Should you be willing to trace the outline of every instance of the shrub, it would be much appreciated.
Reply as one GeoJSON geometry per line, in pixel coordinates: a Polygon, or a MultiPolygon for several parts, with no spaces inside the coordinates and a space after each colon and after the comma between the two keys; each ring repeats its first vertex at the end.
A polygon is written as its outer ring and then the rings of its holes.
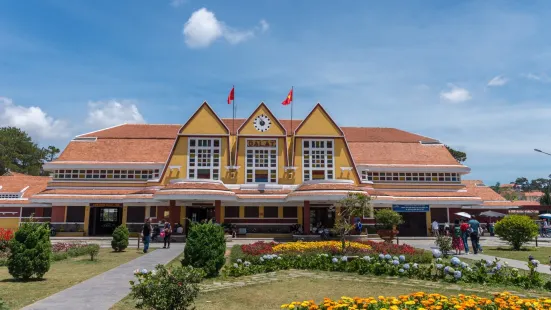
{"type": "Polygon", "coordinates": [[[509,215],[495,224],[495,233],[503,240],[510,244],[514,250],[520,250],[522,246],[530,241],[538,235],[538,227],[536,223],[527,216],[521,215],[509,215]]]}
{"type": "Polygon", "coordinates": [[[381,228],[382,229],[387,229],[389,230],[403,223],[403,220],[402,215],[390,209],[381,209],[375,212],[375,219],[377,226],[381,228]]]}
{"type": "Polygon", "coordinates": [[[50,268],[51,245],[49,240],[50,232],[46,224],[42,224],[31,222],[24,222],[16,232],[13,239],[9,242],[10,254],[8,261],[8,272],[16,279],[27,280],[31,278],[42,278],[50,268]]]}
{"type": "Polygon", "coordinates": [[[7,250],[9,241],[13,238],[13,230],[8,229],[0,228],[0,252],[4,252],[7,250]]]}
{"type": "Polygon", "coordinates": [[[61,252],[66,252],[70,250],[71,249],[83,247],[87,246],[87,243],[79,242],[73,242],[71,243],[56,243],[52,245],[52,250],[54,253],[61,252]]]}
{"type": "Polygon", "coordinates": [[[439,248],[439,249],[444,256],[444,257],[448,257],[448,253],[452,250],[452,238],[448,236],[443,235],[439,235],[435,241],[435,243],[439,248]]]}
{"type": "Polygon", "coordinates": [[[0,298],[0,310],[9,310],[9,308],[4,301],[0,298]]]}
{"type": "Polygon", "coordinates": [[[219,225],[216,225],[210,222],[204,224],[196,223],[192,223],[188,232],[186,245],[184,251],[184,258],[181,263],[185,266],[190,266],[203,269],[207,277],[213,277],[218,275],[225,262],[224,254],[225,254],[226,247],[223,228],[219,225]]]}
{"type": "Polygon", "coordinates": [[[111,245],[114,251],[119,252],[123,251],[124,250],[128,247],[129,241],[129,233],[128,228],[124,225],[119,225],[114,231],[112,236],[113,238],[111,242],[111,245]]]}
{"type": "Polygon", "coordinates": [[[148,272],[146,269],[134,271],[138,281],[130,281],[131,287],[131,297],[137,300],[136,308],[141,309],[172,310],[178,310],[193,309],[193,303],[198,294],[199,290],[198,284],[201,281],[203,273],[200,269],[195,269],[191,267],[176,267],[170,270],[162,265],[158,265],[155,270],[148,272]]]}
{"type": "Polygon", "coordinates": [[[87,251],[87,255],[88,253],[90,256],[90,260],[93,261],[96,259],[99,254],[100,248],[101,247],[97,244],[91,244],[86,247],[87,251]]]}

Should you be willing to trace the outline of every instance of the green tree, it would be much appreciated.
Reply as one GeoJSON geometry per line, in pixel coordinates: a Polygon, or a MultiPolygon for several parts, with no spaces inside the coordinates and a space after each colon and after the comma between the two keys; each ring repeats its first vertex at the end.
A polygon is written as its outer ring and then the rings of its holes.
{"type": "Polygon", "coordinates": [[[530,183],[528,179],[524,177],[518,177],[515,181],[514,183],[519,186],[520,186],[522,191],[525,192],[530,190],[530,183]]]}
{"type": "Polygon", "coordinates": [[[15,127],[0,127],[0,176],[10,171],[33,175],[42,175],[42,164],[46,161],[55,159],[55,156],[59,153],[59,149],[53,146],[46,148],[40,148],[31,138],[27,133],[15,127]]]}
{"type": "Polygon", "coordinates": [[[182,261],[182,266],[189,266],[202,269],[207,277],[214,277],[218,275],[225,262],[226,243],[225,242],[224,231],[221,225],[215,224],[210,221],[204,224],[196,223],[190,223],[190,226],[187,237],[186,244],[184,251],[184,258],[182,261]]]}
{"type": "Polygon", "coordinates": [[[124,250],[128,247],[129,241],[129,231],[126,225],[119,225],[114,231],[112,235],[113,238],[111,242],[112,247],[114,251],[119,252],[123,251],[124,250]]]}
{"type": "Polygon", "coordinates": [[[368,196],[358,193],[349,193],[346,197],[340,200],[337,204],[338,208],[336,213],[336,217],[334,226],[334,230],[339,234],[341,242],[343,254],[346,250],[346,236],[350,231],[354,229],[355,223],[351,222],[355,219],[354,218],[363,216],[364,212],[370,205],[370,199],[368,196]]]}
{"type": "Polygon", "coordinates": [[[540,197],[539,202],[541,206],[551,206],[551,186],[547,186],[543,191],[543,195],[540,197]]]}
{"type": "Polygon", "coordinates": [[[32,221],[24,222],[16,232],[13,239],[9,242],[10,253],[7,264],[9,273],[16,279],[28,280],[32,278],[42,278],[45,273],[49,271],[52,251],[49,237],[50,231],[46,224],[37,223],[32,221]]]}
{"type": "Polygon", "coordinates": [[[517,193],[513,191],[508,190],[506,191],[502,191],[500,194],[506,199],[510,201],[514,201],[519,200],[518,194],[517,193]]]}
{"type": "Polygon", "coordinates": [[[495,224],[495,233],[503,240],[510,244],[516,251],[520,250],[523,245],[529,242],[538,235],[538,226],[530,217],[523,215],[509,215],[504,218],[495,224]]]}
{"type": "Polygon", "coordinates": [[[489,187],[497,193],[500,193],[501,189],[500,186],[501,186],[500,182],[495,182],[497,183],[493,186],[491,186],[489,187]]]}
{"type": "Polygon", "coordinates": [[[464,152],[459,151],[452,148],[446,145],[447,150],[448,150],[453,157],[460,163],[462,163],[466,161],[467,159],[467,154],[464,152]]]}

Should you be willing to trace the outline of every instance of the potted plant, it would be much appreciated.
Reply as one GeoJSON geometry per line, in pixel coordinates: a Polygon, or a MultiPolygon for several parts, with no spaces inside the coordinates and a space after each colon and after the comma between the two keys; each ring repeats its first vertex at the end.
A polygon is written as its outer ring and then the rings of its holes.
{"type": "Polygon", "coordinates": [[[382,209],[375,212],[375,220],[378,228],[377,233],[386,243],[391,243],[392,241],[399,232],[396,228],[399,225],[403,223],[402,216],[398,213],[390,209],[382,209]]]}

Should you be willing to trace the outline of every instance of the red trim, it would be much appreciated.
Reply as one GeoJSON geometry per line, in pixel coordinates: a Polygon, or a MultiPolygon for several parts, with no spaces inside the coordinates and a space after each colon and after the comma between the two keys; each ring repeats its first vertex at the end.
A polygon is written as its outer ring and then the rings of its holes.
{"type": "Polygon", "coordinates": [[[1,207],[0,209],[0,218],[11,217],[19,217],[20,215],[20,213],[21,207],[1,207]],[[17,212],[14,214],[2,214],[1,212],[17,212]]]}
{"type": "Polygon", "coordinates": [[[219,200],[215,200],[215,217],[216,223],[220,223],[222,222],[221,213],[221,201],[219,200]]]}
{"type": "Polygon", "coordinates": [[[239,219],[225,219],[224,222],[229,223],[233,223],[237,224],[244,223],[250,223],[259,224],[263,223],[268,224],[281,224],[296,223],[298,219],[294,218],[290,219],[282,218],[241,218],[239,219]]]}

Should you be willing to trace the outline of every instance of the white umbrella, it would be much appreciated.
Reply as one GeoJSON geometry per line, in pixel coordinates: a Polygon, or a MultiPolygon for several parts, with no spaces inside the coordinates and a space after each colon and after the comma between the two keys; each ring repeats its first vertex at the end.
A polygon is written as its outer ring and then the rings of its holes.
{"type": "Polygon", "coordinates": [[[463,217],[467,218],[471,218],[471,215],[465,212],[457,212],[459,213],[455,213],[455,214],[460,216],[463,217]]]}
{"type": "Polygon", "coordinates": [[[542,218],[546,218],[550,219],[551,217],[551,213],[547,213],[545,214],[541,214],[538,216],[542,218]]]}
{"type": "Polygon", "coordinates": [[[504,217],[507,215],[505,214],[493,211],[486,211],[481,213],[480,212],[480,216],[491,217],[504,217]]]}

